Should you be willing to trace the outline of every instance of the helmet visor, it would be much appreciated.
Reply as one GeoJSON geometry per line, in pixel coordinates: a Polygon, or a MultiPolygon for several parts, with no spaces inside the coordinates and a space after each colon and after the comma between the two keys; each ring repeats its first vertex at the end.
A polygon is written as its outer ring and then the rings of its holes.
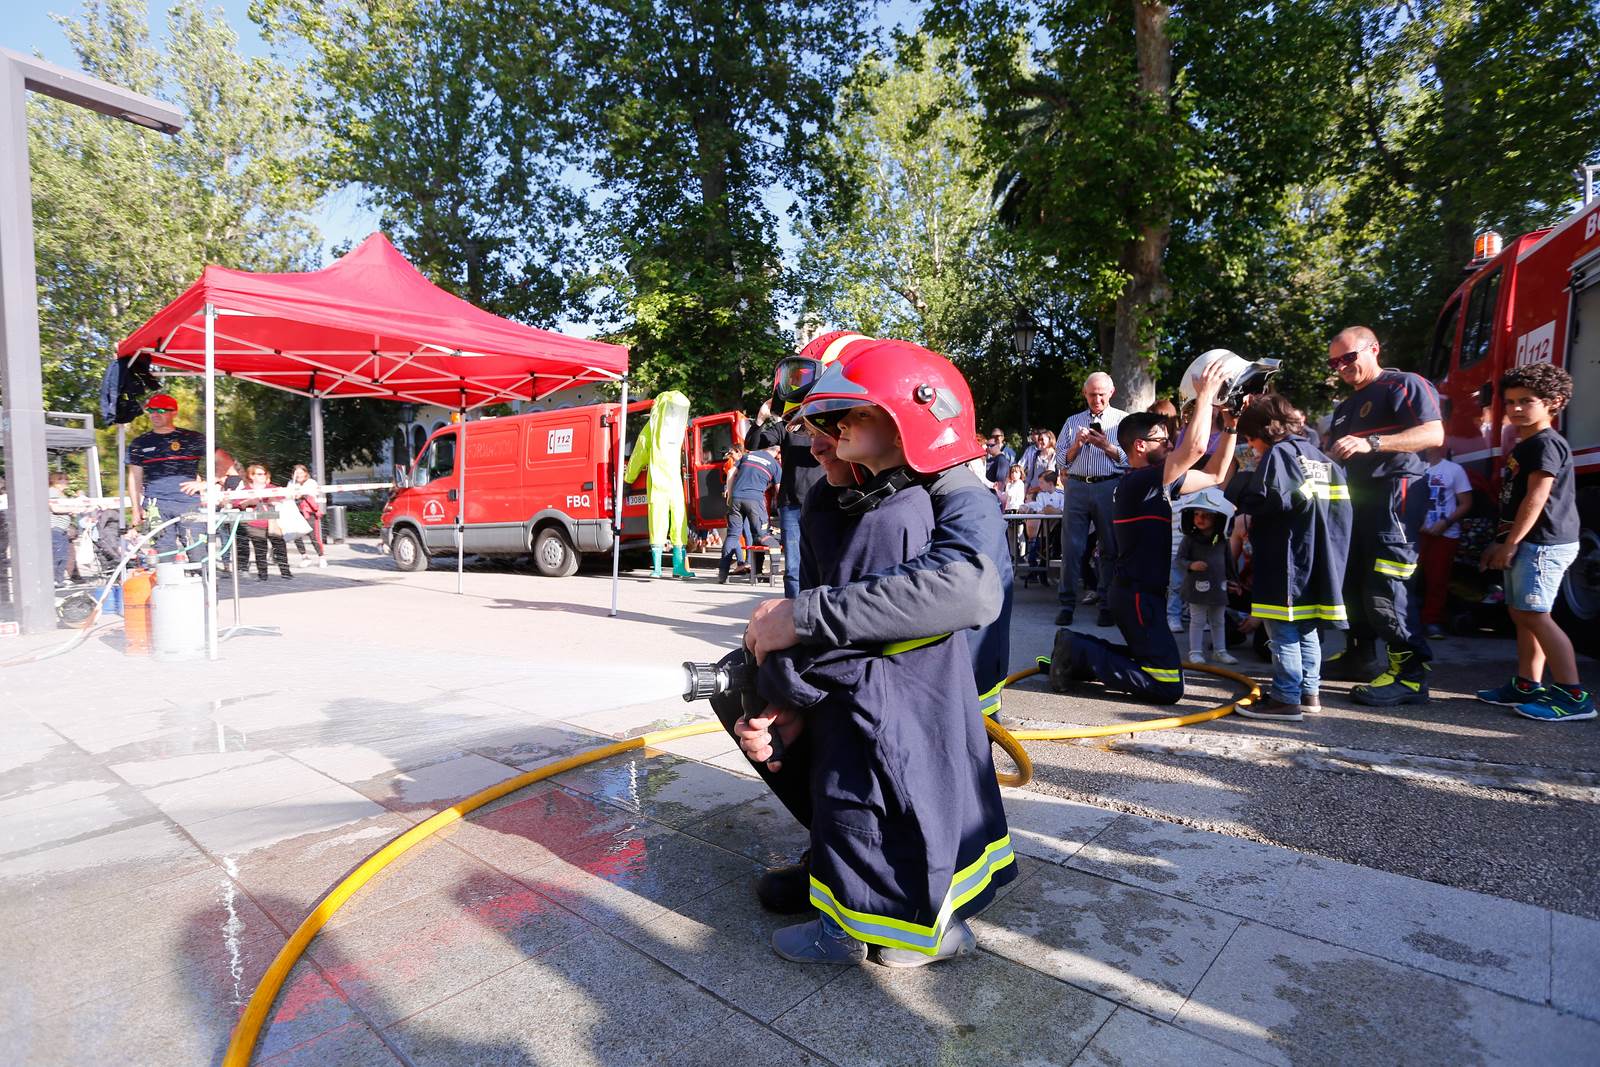
{"type": "Polygon", "coordinates": [[[849,411],[858,407],[869,405],[870,401],[864,398],[829,397],[807,402],[799,408],[796,417],[802,419],[813,431],[832,438],[839,437],[839,424],[849,411]]]}
{"type": "Polygon", "coordinates": [[[822,364],[817,360],[800,356],[791,356],[780,360],[775,370],[773,391],[775,397],[786,405],[798,403],[806,397],[822,373],[822,364]]]}

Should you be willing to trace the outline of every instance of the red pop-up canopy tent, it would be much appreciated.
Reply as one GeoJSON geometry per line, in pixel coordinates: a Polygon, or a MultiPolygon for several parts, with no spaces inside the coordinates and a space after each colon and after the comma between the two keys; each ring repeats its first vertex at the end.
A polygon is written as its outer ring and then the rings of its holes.
{"type": "MultiPolygon", "coordinates": [[[[381,233],[374,233],[353,251],[325,269],[301,273],[254,273],[209,265],[193,285],[117,346],[118,358],[148,355],[154,365],[203,373],[206,384],[207,479],[214,483],[215,410],[213,380],[216,372],[311,397],[317,414],[320,398],[365,397],[450,407],[463,411],[498,402],[538,399],[567,386],[596,381],[622,381],[622,418],[627,410],[626,347],[566,336],[500,318],[438,288],[417,271],[381,233]]],[[[215,567],[207,572],[213,615],[210,652],[215,655],[215,567]]],[[[466,449],[459,448],[459,507],[464,512],[466,449]]],[[[208,498],[206,510],[208,535],[215,535],[215,511],[208,498]]],[[[616,521],[620,530],[622,497],[619,464],[616,521]]],[[[616,609],[616,552],[613,548],[613,615],[616,609]]]]}

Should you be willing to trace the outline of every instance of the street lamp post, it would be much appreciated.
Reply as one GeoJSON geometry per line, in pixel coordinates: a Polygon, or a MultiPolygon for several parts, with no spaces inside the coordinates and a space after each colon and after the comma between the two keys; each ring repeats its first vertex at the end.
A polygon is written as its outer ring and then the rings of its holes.
{"type": "Polygon", "coordinates": [[[1031,315],[1024,310],[1019,312],[1014,321],[1012,341],[1022,367],[1021,411],[1024,437],[1032,428],[1029,407],[1029,397],[1031,373],[1030,356],[1037,333],[1037,326],[1031,315]]]}
{"type": "Polygon", "coordinates": [[[0,444],[5,450],[8,498],[8,532],[17,622],[25,633],[55,628],[53,571],[49,532],[44,414],[25,98],[29,90],[170,135],[182,129],[184,114],[160,101],[0,47],[0,391],[0,444]]]}

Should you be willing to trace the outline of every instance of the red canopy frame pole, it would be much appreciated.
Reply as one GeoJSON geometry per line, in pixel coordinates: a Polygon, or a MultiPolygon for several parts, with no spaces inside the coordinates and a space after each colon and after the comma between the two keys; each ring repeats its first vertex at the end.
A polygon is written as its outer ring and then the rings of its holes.
{"type": "Polygon", "coordinates": [[[210,660],[218,660],[218,605],[216,587],[217,533],[215,489],[217,485],[215,390],[214,381],[216,308],[208,301],[204,308],[205,330],[205,376],[204,391],[206,454],[205,460],[206,486],[204,499],[206,556],[204,569],[207,620],[206,627],[207,655],[210,660]]]}
{"type": "Polygon", "coordinates": [[[464,594],[464,552],[466,499],[465,495],[467,456],[467,411],[465,390],[462,390],[459,410],[457,468],[458,476],[457,505],[457,524],[456,528],[458,555],[457,591],[458,595],[464,594]]]}
{"type": "Polygon", "coordinates": [[[617,444],[613,457],[615,476],[613,539],[612,593],[610,617],[616,617],[618,613],[620,556],[620,545],[623,529],[624,479],[624,453],[626,438],[629,385],[628,377],[624,376],[621,380],[620,407],[617,422],[617,444]]]}

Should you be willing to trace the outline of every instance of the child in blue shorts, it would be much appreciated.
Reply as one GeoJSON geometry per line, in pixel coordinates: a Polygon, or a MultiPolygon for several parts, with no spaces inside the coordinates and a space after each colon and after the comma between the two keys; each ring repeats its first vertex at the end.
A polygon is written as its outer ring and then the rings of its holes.
{"type": "Polygon", "coordinates": [[[1593,694],[1580,684],[1573,645],[1551,615],[1563,576],[1578,555],[1579,529],[1571,448],[1551,425],[1572,396],[1572,380],[1567,371],[1544,362],[1518,366],[1501,377],[1500,385],[1507,421],[1517,429],[1518,441],[1508,457],[1502,474],[1500,528],[1497,540],[1483,555],[1482,568],[1504,570],[1505,600],[1517,633],[1518,671],[1507,684],[1476,694],[1484,702],[1513,707],[1523,717],[1550,722],[1567,722],[1596,718],[1593,694]],[[1547,667],[1552,681],[1548,686],[1541,683],[1547,667]]]}

